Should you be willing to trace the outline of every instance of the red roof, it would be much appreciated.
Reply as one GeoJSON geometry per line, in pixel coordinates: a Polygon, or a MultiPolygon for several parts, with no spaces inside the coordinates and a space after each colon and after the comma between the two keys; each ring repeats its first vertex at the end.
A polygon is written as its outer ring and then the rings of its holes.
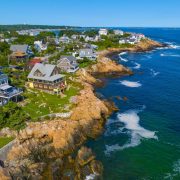
{"type": "Polygon", "coordinates": [[[29,65],[35,65],[37,63],[41,63],[43,61],[39,58],[35,58],[28,62],[29,65]]]}

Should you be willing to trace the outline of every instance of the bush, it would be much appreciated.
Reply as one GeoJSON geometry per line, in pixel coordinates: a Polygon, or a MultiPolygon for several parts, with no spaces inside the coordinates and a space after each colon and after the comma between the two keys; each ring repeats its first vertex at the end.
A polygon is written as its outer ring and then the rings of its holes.
{"type": "Polygon", "coordinates": [[[8,104],[2,107],[0,107],[0,128],[9,127],[9,128],[18,130],[24,127],[25,127],[25,121],[29,120],[29,118],[16,103],[10,102],[8,104]]]}

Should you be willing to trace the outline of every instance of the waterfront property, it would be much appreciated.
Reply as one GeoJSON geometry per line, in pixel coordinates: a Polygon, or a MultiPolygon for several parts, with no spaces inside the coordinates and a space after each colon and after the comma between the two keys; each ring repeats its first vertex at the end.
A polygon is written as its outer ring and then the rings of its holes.
{"type": "Polygon", "coordinates": [[[61,56],[60,60],[58,60],[57,65],[58,68],[60,68],[60,70],[67,72],[72,73],[76,72],[79,68],[77,61],[77,59],[73,56],[61,56]]]}
{"type": "Polygon", "coordinates": [[[27,71],[28,70],[32,70],[32,68],[36,65],[34,64],[41,63],[42,63],[42,59],[40,58],[34,58],[28,62],[26,66],[27,71]]]}
{"type": "Polygon", "coordinates": [[[108,34],[108,30],[106,29],[100,29],[99,32],[100,37],[102,35],[103,35],[107,36],[108,34]]]}
{"type": "Polygon", "coordinates": [[[18,101],[18,97],[24,92],[20,89],[9,85],[8,80],[8,76],[0,72],[0,106],[2,106],[6,104],[11,100],[16,102],[18,101]]]}
{"type": "Polygon", "coordinates": [[[125,38],[121,38],[119,41],[119,44],[132,44],[133,45],[138,43],[143,39],[145,39],[145,36],[142,34],[138,34],[132,33],[129,37],[125,38]]]}
{"type": "Polygon", "coordinates": [[[93,49],[81,49],[79,52],[79,56],[81,59],[86,58],[90,59],[91,60],[96,60],[97,56],[95,52],[94,53],[93,49]]]}
{"type": "Polygon", "coordinates": [[[28,45],[11,45],[10,49],[12,52],[11,57],[10,55],[11,60],[19,61],[23,61],[25,60],[32,55],[32,51],[30,49],[28,45]]]}
{"type": "Polygon", "coordinates": [[[123,36],[124,34],[125,33],[121,30],[115,30],[113,31],[115,35],[119,35],[123,36]]]}
{"type": "Polygon", "coordinates": [[[64,75],[60,74],[60,70],[57,67],[57,66],[49,64],[45,64],[37,63],[33,68],[31,71],[28,76],[28,81],[27,85],[28,87],[33,89],[34,88],[52,94],[58,94],[63,93],[66,87],[66,83],[64,77],[64,75]]]}

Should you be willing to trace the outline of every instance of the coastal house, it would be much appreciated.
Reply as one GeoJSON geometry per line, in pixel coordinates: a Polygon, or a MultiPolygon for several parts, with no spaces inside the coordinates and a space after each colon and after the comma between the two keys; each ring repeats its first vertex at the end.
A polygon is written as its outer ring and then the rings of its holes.
{"type": "Polygon", "coordinates": [[[22,95],[21,94],[24,92],[22,90],[15,87],[9,85],[8,80],[8,76],[4,74],[1,71],[0,73],[0,106],[2,106],[6,104],[10,101],[11,101],[11,100],[16,102],[18,101],[18,97],[22,95]]]}
{"type": "Polygon", "coordinates": [[[102,36],[103,35],[107,36],[108,32],[108,30],[106,29],[100,29],[99,31],[99,35],[102,36]]]}
{"type": "Polygon", "coordinates": [[[61,69],[60,70],[67,72],[72,73],[76,72],[79,68],[77,61],[77,59],[73,56],[61,56],[60,60],[57,61],[57,67],[61,69]]]}
{"type": "Polygon", "coordinates": [[[68,44],[70,42],[70,38],[64,35],[65,36],[60,37],[59,40],[60,43],[68,44]]]}
{"type": "Polygon", "coordinates": [[[35,47],[38,51],[39,52],[47,50],[47,44],[45,44],[41,41],[35,41],[34,44],[35,47]]]}
{"type": "Polygon", "coordinates": [[[33,54],[28,45],[12,45],[11,44],[10,49],[12,52],[11,57],[10,55],[11,60],[22,61],[26,60],[26,59],[32,55],[33,55],[33,54]]]}
{"type": "Polygon", "coordinates": [[[115,35],[119,35],[123,36],[124,34],[125,33],[121,30],[115,30],[113,31],[115,35]]]}
{"type": "Polygon", "coordinates": [[[28,80],[27,85],[29,88],[36,89],[52,94],[60,94],[64,91],[66,87],[65,76],[61,74],[60,75],[60,71],[57,67],[57,66],[49,64],[37,63],[32,69],[28,76],[28,80]]]}
{"type": "Polygon", "coordinates": [[[80,59],[87,58],[91,60],[96,60],[97,59],[97,55],[96,54],[93,50],[94,49],[88,48],[90,49],[80,49],[79,53],[79,57],[80,59]]]}
{"type": "Polygon", "coordinates": [[[136,34],[135,33],[131,34],[129,37],[125,38],[121,38],[119,41],[119,44],[127,44],[125,43],[129,44],[133,44],[132,45],[139,43],[142,39],[145,39],[145,36],[142,34],[136,34]]]}
{"type": "Polygon", "coordinates": [[[26,66],[26,70],[30,71],[35,65],[35,64],[40,63],[42,63],[42,59],[40,58],[34,58],[28,62],[26,66]]]}

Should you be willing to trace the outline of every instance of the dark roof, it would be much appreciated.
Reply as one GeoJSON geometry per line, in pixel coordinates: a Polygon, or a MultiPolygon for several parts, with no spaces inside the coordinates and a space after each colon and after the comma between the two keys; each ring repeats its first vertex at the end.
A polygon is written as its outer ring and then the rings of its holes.
{"type": "Polygon", "coordinates": [[[76,61],[76,58],[73,56],[64,56],[66,55],[62,56],[61,56],[60,60],[61,59],[67,58],[70,62],[72,62],[76,61]]]}
{"type": "Polygon", "coordinates": [[[21,52],[26,53],[28,49],[28,45],[11,45],[10,50],[14,52],[21,52]]]}

